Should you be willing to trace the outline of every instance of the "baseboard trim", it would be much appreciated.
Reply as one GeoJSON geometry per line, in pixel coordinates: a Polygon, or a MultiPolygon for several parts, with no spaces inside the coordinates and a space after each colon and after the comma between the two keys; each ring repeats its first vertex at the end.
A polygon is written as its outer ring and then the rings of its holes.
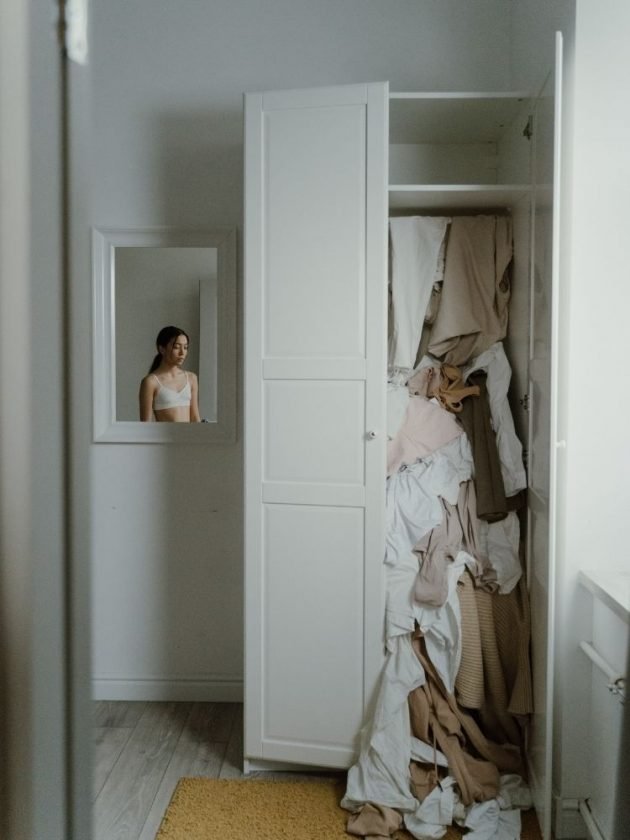
{"type": "Polygon", "coordinates": [[[92,695],[94,700],[128,701],[170,701],[221,702],[243,702],[243,681],[224,679],[141,678],[137,679],[104,677],[97,677],[92,680],[92,695]]]}
{"type": "Polygon", "coordinates": [[[582,799],[579,804],[579,810],[592,840],[605,840],[604,835],[600,829],[595,818],[590,809],[588,801],[582,799]]]}
{"type": "Polygon", "coordinates": [[[328,768],[323,768],[320,766],[299,764],[287,762],[258,759],[244,759],[243,764],[243,771],[245,776],[253,772],[272,772],[276,771],[281,772],[316,773],[324,775],[337,772],[339,771],[328,768]]]}
{"type": "Polygon", "coordinates": [[[580,800],[576,799],[562,799],[555,793],[553,797],[554,813],[554,818],[553,822],[554,830],[553,835],[556,840],[587,840],[589,835],[579,809],[580,804],[580,800]]]}

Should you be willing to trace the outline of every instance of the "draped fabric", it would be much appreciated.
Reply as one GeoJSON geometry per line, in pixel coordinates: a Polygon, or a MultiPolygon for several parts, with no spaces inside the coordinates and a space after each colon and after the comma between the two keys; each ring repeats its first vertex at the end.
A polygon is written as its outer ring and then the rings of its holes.
{"type": "Polygon", "coordinates": [[[514,840],[520,835],[520,809],[532,803],[523,780],[524,724],[533,707],[529,654],[529,605],[519,557],[519,521],[514,509],[526,482],[521,445],[516,435],[507,396],[511,371],[500,340],[506,335],[512,241],[510,218],[483,215],[450,219],[402,218],[390,220],[392,271],[392,310],[388,394],[388,475],[386,488],[385,611],[386,659],[372,712],[362,729],[359,759],[349,770],[342,806],[352,812],[347,832],[375,840],[396,836],[401,825],[421,840],[444,837],[445,827],[457,822],[476,837],[514,840]],[[430,353],[415,366],[431,320],[430,353]]]}
{"type": "Polygon", "coordinates": [[[400,217],[390,219],[391,259],[392,330],[390,340],[389,365],[396,368],[412,369],[414,366],[424,320],[434,283],[441,279],[444,255],[443,245],[449,219],[442,217],[400,217]]]}
{"type": "Polygon", "coordinates": [[[463,365],[505,337],[507,329],[510,286],[508,271],[512,258],[512,223],[508,216],[470,216],[453,218],[451,222],[439,308],[431,332],[428,349],[432,355],[454,365],[463,365]]]}
{"type": "Polygon", "coordinates": [[[499,521],[507,517],[508,509],[495,433],[492,425],[486,385],[487,374],[483,371],[476,371],[470,375],[468,382],[478,388],[480,398],[473,400],[465,400],[459,417],[471,445],[475,471],[474,478],[477,502],[477,516],[489,522],[499,521]]]}

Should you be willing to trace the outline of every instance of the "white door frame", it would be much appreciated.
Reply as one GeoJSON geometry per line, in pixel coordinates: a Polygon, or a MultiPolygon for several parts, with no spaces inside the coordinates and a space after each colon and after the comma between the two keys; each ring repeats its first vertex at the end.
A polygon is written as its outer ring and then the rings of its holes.
{"type": "Polygon", "coordinates": [[[5,681],[1,691],[0,835],[19,840],[87,840],[90,835],[90,741],[84,721],[89,719],[86,664],[89,650],[85,569],[88,552],[78,552],[77,534],[86,545],[86,520],[72,500],[87,496],[87,460],[73,415],[70,358],[77,341],[68,331],[73,303],[68,297],[69,266],[66,176],[66,67],[56,32],[55,3],[25,3],[21,0],[0,0],[2,27],[0,31],[0,629],[0,663],[5,681]]]}

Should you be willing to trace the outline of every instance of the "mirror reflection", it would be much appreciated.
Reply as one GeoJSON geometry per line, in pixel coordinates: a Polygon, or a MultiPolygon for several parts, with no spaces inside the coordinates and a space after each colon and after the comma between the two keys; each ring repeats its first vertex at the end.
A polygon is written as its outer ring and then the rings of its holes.
{"type": "Polygon", "coordinates": [[[162,328],[156,339],[157,352],[147,375],[142,380],[139,393],[139,406],[140,420],[144,422],[200,422],[198,403],[198,381],[196,373],[183,369],[189,349],[189,336],[182,328],[171,325],[162,328]]]}
{"type": "Polygon", "coordinates": [[[118,247],[114,252],[115,302],[114,324],[116,415],[118,421],[168,422],[187,423],[204,421],[215,422],[217,415],[217,249],[206,247],[118,247]]]}

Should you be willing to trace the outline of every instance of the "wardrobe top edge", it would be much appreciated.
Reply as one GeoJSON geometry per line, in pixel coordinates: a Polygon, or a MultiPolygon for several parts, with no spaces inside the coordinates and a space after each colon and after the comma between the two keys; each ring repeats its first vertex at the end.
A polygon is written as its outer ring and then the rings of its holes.
{"type": "Polygon", "coordinates": [[[413,99],[424,100],[437,99],[435,100],[454,99],[468,99],[472,100],[479,99],[514,99],[518,100],[529,99],[535,95],[528,91],[501,91],[497,92],[487,91],[462,91],[458,92],[448,91],[437,92],[433,91],[389,91],[389,100],[413,99]]]}

